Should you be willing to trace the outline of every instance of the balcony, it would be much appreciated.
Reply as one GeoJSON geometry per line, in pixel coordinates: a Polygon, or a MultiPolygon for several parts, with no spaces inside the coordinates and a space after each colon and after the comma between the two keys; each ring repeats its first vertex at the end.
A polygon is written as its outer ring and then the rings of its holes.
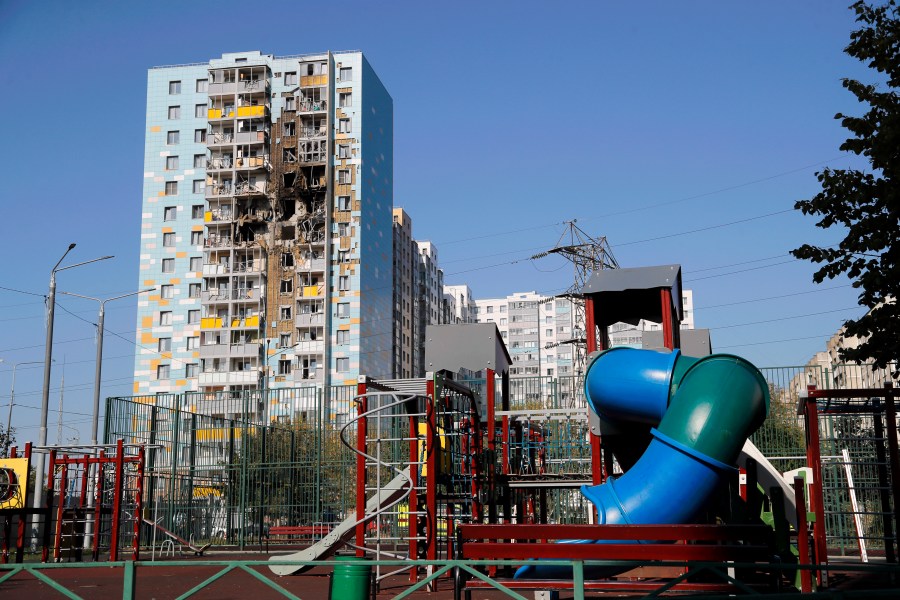
{"type": "Polygon", "coordinates": [[[321,112],[327,110],[327,102],[324,100],[317,101],[307,100],[301,100],[297,105],[297,111],[306,113],[313,112],[321,112]]]}
{"type": "Polygon", "coordinates": [[[234,188],[234,196],[247,196],[264,195],[265,191],[266,183],[264,182],[257,182],[255,185],[248,182],[238,182],[234,188]]]}
{"type": "Polygon", "coordinates": [[[305,314],[300,314],[295,317],[295,326],[299,327],[316,326],[324,326],[325,320],[324,313],[307,313],[305,314]]]}
{"type": "Polygon", "coordinates": [[[294,383],[303,384],[318,383],[322,383],[324,379],[324,369],[304,369],[296,366],[293,371],[293,379],[294,383]]]}
{"type": "Polygon", "coordinates": [[[206,185],[205,192],[205,196],[209,198],[210,197],[231,196],[233,192],[233,188],[229,185],[216,184],[206,185]]]}
{"type": "Polygon", "coordinates": [[[207,92],[210,97],[216,96],[229,95],[233,96],[237,92],[238,88],[236,82],[232,82],[212,83],[208,83],[207,92]]]}
{"type": "Polygon", "coordinates": [[[298,262],[295,268],[299,271],[317,271],[324,272],[326,266],[326,262],[324,258],[320,259],[302,260],[298,262]]]}
{"type": "Polygon", "coordinates": [[[230,328],[259,328],[259,316],[250,316],[252,317],[238,318],[231,318],[230,328]]]}
{"type": "Polygon", "coordinates": [[[211,222],[229,222],[234,220],[232,212],[230,209],[223,209],[222,208],[204,212],[204,221],[208,223],[211,222]]]}
{"type": "Polygon", "coordinates": [[[300,84],[302,87],[317,86],[323,86],[327,85],[328,81],[328,75],[326,74],[319,75],[303,76],[300,79],[300,84]]]}
{"type": "Polygon", "coordinates": [[[242,144],[265,143],[267,140],[268,132],[265,130],[260,130],[256,131],[252,131],[238,132],[235,137],[235,143],[242,144]]]}
{"type": "Polygon", "coordinates": [[[253,156],[238,158],[234,161],[237,169],[249,170],[262,169],[268,169],[269,165],[269,159],[268,155],[263,155],[261,156],[253,156]]]}
{"type": "MultiPolygon", "coordinates": [[[[201,303],[224,303],[229,301],[229,291],[225,287],[201,292],[201,303]]],[[[219,266],[221,265],[207,265],[213,267],[219,266]]],[[[215,273],[216,276],[221,273],[215,273]]]]}
{"type": "Polygon", "coordinates": [[[233,168],[234,162],[232,156],[223,156],[221,157],[215,157],[206,160],[206,166],[207,170],[229,170],[233,168]]]}
{"type": "Polygon", "coordinates": [[[249,370],[247,371],[223,371],[201,372],[199,378],[199,386],[225,385],[254,385],[258,383],[259,375],[257,370],[249,370]]]}
{"type": "Polygon", "coordinates": [[[310,340],[298,342],[294,348],[294,355],[311,354],[320,354],[324,353],[325,341],[323,340],[310,340]]]}
{"type": "Polygon", "coordinates": [[[298,130],[298,138],[309,139],[323,138],[327,135],[327,130],[324,126],[322,127],[300,127],[298,130]]]}
{"type": "Polygon", "coordinates": [[[268,79],[247,79],[238,82],[238,88],[241,93],[266,92],[270,89],[270,85],[268,79]]]}
{"type": "Polygon", "coordinates": [[[233,244],[232,238],[228,237],[212,235],[208,235],[204,240],[204,247],[209,248],[216,248],[231,247],[233,244]]]}
{"type": "Polygon", "coordinates": [[[201,329],[221,329],[223,325],[223,319],[216,317],[205,317],[201,319],[201,329]]]}
{"type": "Polygon", "coordinates": [[[319,298],[324,297],[324,284],[316,284],[318,285],[306,286],[301,287],[302,292],[300,295],[304,298],[319,298]]]}
{"type": "Polygon", "coordinates": [[[268,113],[268,107],[265,105],[251,105],[247,106],[237,106],[237,117],[241,118],[252,117],[265,117],[268,113]]]}
{"type": "Polygon", "coordinates": [[[234,143],[234,134],[229,131],[224,132],[211,132],[207,134],[207,146],[212,147],[223,145],[230,145],[234,143]]]}

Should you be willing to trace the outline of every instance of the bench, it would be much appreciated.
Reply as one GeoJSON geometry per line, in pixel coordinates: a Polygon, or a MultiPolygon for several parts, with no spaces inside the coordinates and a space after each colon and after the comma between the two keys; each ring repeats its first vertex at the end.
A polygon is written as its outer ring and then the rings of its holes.
{"type": "MultiPolygon", "coordinates": [[[[674,591],[734,593],[737,586],[722,573],[718,573],[718,581],[688,581],[688,575],[696,575],[707,567],[696,563],[730,563],[755,564],[771,578],[772,566],[778,562],[774,554],[772,529],[764,525],[496,525],[462,524],[457,527],[456,560],[508,560],[559,559],[619,562],[621,566],[613,564],[609,571],[625,572],[640,567],[650,567],[661,562],[670,567],[679,567],[679,575],[663,580],[638,573],[616,579],[583,580],[583,590],[651,592],[670,589],[674,591]],[[601,543],[574,544],[558,543],[552,540],[605,540],[601,543]]],[[[574,590],[575,582],[571,579],[513,579],[511,574],[490,578],[512,590],[574,590]]],[[[475,578],[463,569],[457,569],[454,578],[454,597],[458,600],[464,595],[469,600],[473,589],[491,589],[491,583],[475,578]]]]}
{"type": "Polygon", "coordinates": [[[265,531],[261,541],[265,543],[265,550],[268,554],[270,538],[284,538],[288,540],[299,538],[305,541],[311,541],[317,538],[323,537],[329,533],[331,529],[328,525],[320,524],[318,525],[290,526],[274,526],[269,528],[265,531]]]}

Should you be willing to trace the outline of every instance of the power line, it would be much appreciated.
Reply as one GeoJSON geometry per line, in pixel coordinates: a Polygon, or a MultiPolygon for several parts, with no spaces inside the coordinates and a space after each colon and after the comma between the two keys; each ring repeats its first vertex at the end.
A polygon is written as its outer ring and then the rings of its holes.
{"type": "Polygon", "coordinates": [[[728,325],[713,327],[708,328],[712,330],[717,330],[755,325],[770,323],[775,322],[822,315],[859,309],[861,307],[857,306],[856,307],[844,308],[792,316],[764,320],[752,322],[728,325]]]}
{"type": "Polygon", "coordinates": [[[716,308],[726,307],[757,302],[790,297],[833,290],[852,286],[852,284],[846,284],[842,285],[805,291],[753,299],[700,307],[694,307],[693,310],[704,310],[716,308]]]}
{"type": "Polygon", "coordinates": [[[1,286],[0,285],[0,290],[3,290],[22,294],[41,297],[45,297],[45,295],[43,294],[32,292],[1,286]]]}
{"type": "Polygon", "coordinates": [[[787,213],[792,213],[796,211],[792,208],[756,216],[725,223],[709,226],[687,231],[669,234],[646,239],[616,244],[618,247],[649,242],[702,232],[744,223],[787,213]]]}

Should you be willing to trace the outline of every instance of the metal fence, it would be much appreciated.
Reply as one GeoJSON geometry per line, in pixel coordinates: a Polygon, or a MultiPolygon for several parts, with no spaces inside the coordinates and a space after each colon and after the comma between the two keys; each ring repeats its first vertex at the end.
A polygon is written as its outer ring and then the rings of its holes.
{"type": "MultiPolygon", "coordinates": [[[[265,398],[257,391],[205,395],[197,393],[167,396],[108,398],[105,439],[163,445],[147,456],[146,506],[153,520],[187,540],[251,544],[271,525],[336,523],[353,513],[356,488],[354,455],[339,442],[339,428],[355,419],[355,386],[334,386],[326,399],[321,388],[270,390],[265,398]]],[[[522,459],[533,455],[534,437],[509,435],[510,444],[520,443],[521,447],[508,449],[509,474],[539,468],[545,473],[589,476],[591,454],[583,387],[578,378],[525,377],[512,379],[509,388],[509,410],[530,413],[509,426],[540,429],[540,461],[522,459]]],[[[806,466],[805,431],[796,411],[800,392],[811,383],[827,389],[854,384],[881,385],[878,372],[862,364],[831,369],[814,366],[763,368],[762,373],[769,384],[772,401],[769,418],[751,439],[780,471],[806,466]]],[[[838,549],[849,552],[856,523],[846,516],[849,499],[842,450],[849,452],[858,488],[878,488],[876,465],[870,460],[872,435],[854,441],[844,434],[839,445],[835,433],[850,431],[833,416],[822,414],[823,456],[829,457],[824,476],[826,509],[838,549]]],[[[547,491],[547,515],[551,522],[583,522],[589,512],[577,488],[547,491]]],[[[881,497],[857,496],[864,510],[864,536],[880,537],[878,519],[865,516],[865,510],[881,501],[881,497]]],[[[483,419],[484,379],[461,381],[481,398],[483,419]]]]}

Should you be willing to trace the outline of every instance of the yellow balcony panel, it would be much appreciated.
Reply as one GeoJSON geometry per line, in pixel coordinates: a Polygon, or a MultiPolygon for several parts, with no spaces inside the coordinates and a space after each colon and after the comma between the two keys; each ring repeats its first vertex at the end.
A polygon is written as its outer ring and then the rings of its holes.
{"type": "Polygon", "coordinates": [[[311,76],[301,76],[301,86],[310,86],[327,85],[328,78],[327,75],[315,75],[311,76]]]}
{"type": "Polygon", "coordinates": [[[222,109],[208,109],[208,119],[218,119],[222,117],[222,109]]]}
{"type": "Polygon", "coordinates": [[[258,316],[253,316],[245,318],[246,326],[249,327],[258,327],[259,325],[259,316],[257,315],[258,316]]]}
{"type": "Polygon", "coordinates": [[[321,292],[321,286],[316,285],[314,286],[303,286],[303,297],[318,297],[321,292]]]}
{"type": "Polygon", "coordinates": [[[213,329],[222,328],[222,318],[208,317],[206,318],[201,318],[201,329],[213,329]]]}
{"type": "Polygon", "coordinates": [[[237,117],[244,117],[265,116],[265,105],[252,105],[250,106],[242,106],[237,108],[237,117]]]}
{"type": "Polygon", "coordinates": [[[204,221],[207,222],[211,222],[212,220],[212,212],[210,211],[206,211],[204,214],[204,221]]]}
{"type": "Polygon", "coordinates": [[[233,328],[238,327],[241,325],[241,319],[237,318],[233,318],[231,321],[231,325],[229,325],[233,328]]]}

